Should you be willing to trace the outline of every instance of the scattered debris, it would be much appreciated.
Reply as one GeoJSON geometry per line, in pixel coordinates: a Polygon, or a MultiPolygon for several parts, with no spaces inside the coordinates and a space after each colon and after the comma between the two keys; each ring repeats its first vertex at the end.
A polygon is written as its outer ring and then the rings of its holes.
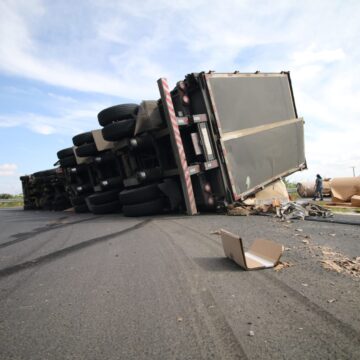
{"type": "Polygon", "coordinates": [[[332,303],[336,301],[336,299],[331,299],[327,300],[328,303],[332,303]]]}
{"type": "Polygon", "coordinates": [[[298,203],[289,201],[287,202],[274,201],[270,204],[256,204],[256,202],[247,202],[239,203],[239,202],[232,204],[227,207],[227,214],[234,216],[244,216],[264,214],[275,214],[275,215],[288,223],[291,223],[290,219],[300,219],[304,220],[306,216],[320,216],[325,218],[334,216],[332,212],[324,207],[311,203],[298,203]]]}
{"type": "Polygon", "coordinates": [[[295,233],[294,236],[298,237],[302,237],[306,239],[310,239],[311,238],[310,235],[299,233],[295,233]]]}
{"type": "Polygon", "coordinates": [[[237,206],[231,205],[228,207],[228,211],[227,214],[233,216],[248,216],[252,214],[254,214],[253,211],[253,206],[239,205],[237,206]]]}
{"type": "Polygon", "coordinates": [[[304,220],[306,216],[320,216],[325,218],[333,216],[333,213],[329,210],[321,206],[311,203],[303,203],[299,204],[295,202],[289,202],[284,204],[279,208],[277,212],[277,216],[283,220],[296,219],[300,219],[304,220]]]}
{"type": "Polygon", "coordinates": [[[283,261],[285,262],[281,262],[281,260],[274,268],[275,271],[280,271],[286,268],[288,268],[292,266],[293,266],[293,264],[289,262],[283,261]]]}
{"type": "Polygon", "coordinates": [[[298,228],[296,229],[295,230],[295,231],[302,232],[303,232],[303,229],[299,228],[298,228]]]}
{"type": "Polygon", "coordinates": [[[305,239],[304,240],[303,238],[302,243],[307,244],[309,244],[309,241],[305,239]]]}
{"type": "Polygon", "coordinates": [[[252,330],[250,330],[248,334],[248,336],[254,336],[255,334],[256,333],[252,330]]]}
{"type": "Polygon", "coordinates": [[[307,215],[306,211],[303,206],[300,205],[294,202],[289,202],[284,204],[279,208],[278,209],[277,213],[277,217],[279,217],[283,220],[298,219],[304,220],[307,215]]]}
{"type": "Polygon", "coordinates": [[[338,273],[342,273],[356,278],[360,278],[360,257],[358,257],[351,259],[344,255],[328,247],[324,247],[318,246],[321,250],[323,257],[321,261],[322,267],[328,270],[333,271],[338,273]]]}
{"type": "Polygon", "coordinates": [[[321,263],[322,263],[324,268],[328,270],[337,271],[335,272],[341,273],[343,269],[342,268],[342,267],[338,265],[332,260],[322,260],[321,263]]]}
{"type": "Polygon", "coordinates": [[[326,218],[331,217],[333,217],[333,213],[329,210],[322,206],[311,203],[306,203],[308,204],[304,204],[305,209],[306,209],[308,217],[309,216],[317,216],[326,218]]]}

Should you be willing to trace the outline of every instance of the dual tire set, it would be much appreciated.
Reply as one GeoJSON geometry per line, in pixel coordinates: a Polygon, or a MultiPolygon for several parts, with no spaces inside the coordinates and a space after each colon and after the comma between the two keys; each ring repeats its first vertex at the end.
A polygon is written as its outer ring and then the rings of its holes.
{"type": "MultiPolygon", "coordinates": [[[[123,176],[114,176],[109,178],[98,180],[101,191],[94,192],[94,184],[84,182],[77,175],[70,183],[71,190],[70,192],[70,200],[76,212],[85,212],[90,211],[96,214],[102,214],[118,212],[122,211],[127,216],[143,216],[156,214],[166,212],[169,208],[169,201],[159,187],[159,183],[155,183],[131,189],[123,190],[123,176]],[[80,187],[83,191],[79,192],[80,187]]],[[[135,129],[136,117],[138,110],[138,105],[134,104],[123,104],[102,110],[98,115],[98,119],[99,123],[102,127],[101,131],[103,138],[107,141],[115,142],[132,137],[135,129]]],[[[91,131],[73,136],[73,143],[75,147],[61,150],[57,153],[61,167],[65,168],[65,172],[75,171],[77,174],[82,168],[82,171],[90,171],[90,164],[77,165],[76,157],[73,152],[75,151],[78,158],[87,157],[101,157],[106,161],[110,151],[102,152],[98,151],[91,131]]]]}
{"type": "Polygon", "coordinates": [[[92,187],[90,183],[89,184],[88,170],[86,165],[78,165],[76,159],[74,152],[74,148],[71,147],[58,151],[57,155],[59,160],[60,166],[65,170],[67,181],[67,193],[75,212],[80,213],[84,213],[89,211],[88,207],[86,203],[86,195],[92,192],[92,187]]]}
{"type": "MultiPolygon", "coordinates": [[[[155,183],[131,189],[126,189],[117,194],[117,198],[121,205],[124,216],[144,216],[162,213],[168,210],[168,201],[164,194],[160,189],[158,183],[155,183]]],[[[135,104],[126,104],[119,106],[115,106],[105,109],[98,114],[99,125],[103,126],[102,133],[104,139],[108,141],[119,141],[123,139],[133,137],[135,128],[135,120],[139,107],[135,104]]],[[[108,204],[109,210],[112,205],[116,202],[108,204]]],[[[101,195],[94,194],[92,197],[98,196],[101,199],[101,195]]],[[[93,202],[93,198],[88,201],[93,202]]]]}
{"type": "Polygon", "coordinates": [[[116,213],[122,211],[125,216],[144,216],[165,213],[180,207],[181,199],[174,205],[173,197],[167,190],[170,182],[175,193],[179,193],[179,187],[175,180],[163,179],[159,171],[159,167],[152,162],[148,169],[144,164],[149,164],[149,150],[153,146],[151,134],[143,133],[134,138],[136,119],[139,108],[138,104],[122,104],[102,110],[98,115],[98,122],[102,126],[101,131],[104,140],[115,143],[111,149],[99,151],[96,145],[93,132],[87,132],[76,135],[72,139],[74,146],[57,151],[58,162],[61,168],[39,172],[22,178],[25,205],[25,209],[38,209],[63,210],[72,206],[77,213],[92,212],[96,214],[116,213]],[[136,179],[139,173],[144,174],[143,178],[133,187],[124,189],[124,180],[136,179]],[[143,168],[147,169],[139,172],[143,168]]]}
{"type": "Polygon", "coordinates": [[[55,169],[51,169],[34,173],[30,176],[21,176],[20,179],[22,181],[24,197],[24,209],[29,210],[51,210],[60,211],[69,207],[70,203],[65,190],[65,183],[62,174],[57,173],[55,169]]]}
{"type": "Polygon", "coordinates": [[[126,216],[144,216],[157,214],[165,212],[169,208],[167,199],[159,188],[158,184],[151,184],[138,188],[120,191],[115,190],[99,193],[95,193],[87,197],[86,201],[91,212],[95,214],[101,214],[112,213],[121,211],[126,216]]]}

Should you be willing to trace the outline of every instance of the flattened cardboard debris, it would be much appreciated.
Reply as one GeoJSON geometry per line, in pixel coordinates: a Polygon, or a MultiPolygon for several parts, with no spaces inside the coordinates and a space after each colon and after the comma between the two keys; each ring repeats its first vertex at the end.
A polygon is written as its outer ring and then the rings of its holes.
{"type": "Polygon", "coordinates": [[[114,148],[115,144],[116,143],[112,142],[106,141],[103,137],[101,128],[97,130],[93,130],[92,132],[95,144],[98,151],[102,151],[112,149],[114,148]]]}
{"type": "Polygon", "coordinates": [[[240,237],[221,228],[220,232],[225,256],[231,259],[245,270],[254,270],[274,267],[278,262],[284,250],[284,246],[270,240],[262,239],[256,239],[250,247],[248,251],[244,251],[242,240],[240,237]]]}

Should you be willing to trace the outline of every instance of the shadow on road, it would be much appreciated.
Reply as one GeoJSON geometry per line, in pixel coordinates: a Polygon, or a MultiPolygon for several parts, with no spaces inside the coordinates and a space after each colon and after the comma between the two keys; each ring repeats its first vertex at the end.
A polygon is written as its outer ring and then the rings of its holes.
{"type": "Polygon", "coordinates": [[[232,271],[240,272],[245,271],[239,267],[239,266],[229,259],[224,257],[225,258],[219,257],[197,257],[192,259],[201,267],[205,270],[208,271],[223,271],[225,272],[232,271]]]}

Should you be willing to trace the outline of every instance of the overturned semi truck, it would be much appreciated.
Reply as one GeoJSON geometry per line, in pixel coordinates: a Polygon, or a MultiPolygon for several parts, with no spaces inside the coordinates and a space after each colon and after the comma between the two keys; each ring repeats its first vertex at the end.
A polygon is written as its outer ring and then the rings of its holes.
{"type": "MultiPolygon", "coordinates": [[[[137,216],[168,212],[185,212],[190,215],[203,211],[218,211],[237,201],[241,201],[275,181],[307,167],[304,151],[304,120],[298,116],[289,72],[273,73],[228,73],[203,72],[189,74],[172,89],[165,78],[157,80],[161,98],[156,101],[143,101],[140,105],[132,104],[117,105],[102,111],[97,115],[102,128],[74,136],[73,141],[74,146],[58,151],[59,165],[57,171],[65,181],[66,193],[76,212],[89,211],[96,213],[123,211],[124,215],[137,216]]],[[[27,191],[30,175],[23,184],[25,197],[27,191]]]]}

